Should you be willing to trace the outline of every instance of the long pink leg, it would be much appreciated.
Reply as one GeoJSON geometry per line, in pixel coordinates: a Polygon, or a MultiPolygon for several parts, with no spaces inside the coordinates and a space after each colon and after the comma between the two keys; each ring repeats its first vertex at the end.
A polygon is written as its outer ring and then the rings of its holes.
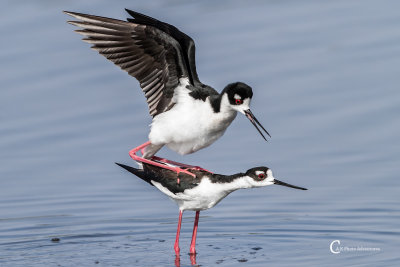
{"type": "Polygon", "coordinates": [[[197,229],[198,227],[199,215],[200,211],[196,211],[195,219],[194,224],[193,230],[192,239],[190,247],[190,254],[196,254],[195,246],[196,244],[197,229]]]}
{"type": "MultiPolygon", "coordinates": [[[[178,167],[169,166],[162,163],[157,162],[153,160],[155,158],[153,157],[150,159],[146,159],[135,154],[138,152],[143,149],[150,144],[150,141],[149,141],[145,143],[131,150],[130,150],[129,154],[133,160],[149,164],[166,169],[168,169],[177,173],[178,176],[180,172],[182,172],[188,174],[194,177],[196,177],[196,175],[186,170],[184,170],[178,167]]],[[[178,179],[178,184],[179,182],[179,177],[178,179]]]]}
{"type": "Polygon", "coordinates": [[[179,215],[179,217],[177,229],[176,238],[174,246],[175,254],[178,255],[179,255],[180,251],[179,244],[179,239],[181,227],[182,217],[183,212],[184,211],[180,210],[179,215]]]}

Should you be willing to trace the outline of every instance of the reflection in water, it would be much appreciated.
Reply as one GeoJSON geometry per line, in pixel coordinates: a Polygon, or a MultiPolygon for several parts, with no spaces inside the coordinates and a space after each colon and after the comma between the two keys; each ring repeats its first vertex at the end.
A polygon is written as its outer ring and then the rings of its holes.
{"type": "Polygon", "coordinates": [[[179,254],[175,254],[175,265],[176,267],[180,267],[180,255],[179,254]]]}
{"type": "Polygon", "coordinates": [[[192,265],[197,265],[196,261],[196,257],[197,253],[189,253],[190,257],[190,261],[192,265]]]}
{"type": "MultiPolygon", "coordinates": [[[[190,258],[191,265],[196,266],[198,266],[196,260],[197,253],[190,253],[188,254],[189,256],[189,260],[190,258]]],[[[175,265],[176,267],[180,267],[180,256],[181,255],[177,254],[175,256],[175,265]]]]}

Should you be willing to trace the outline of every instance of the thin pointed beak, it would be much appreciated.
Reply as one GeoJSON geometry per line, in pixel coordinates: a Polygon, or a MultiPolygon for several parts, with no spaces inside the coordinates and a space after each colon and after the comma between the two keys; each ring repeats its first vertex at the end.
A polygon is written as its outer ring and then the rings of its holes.
{"type": "Polygon", "coordinates": [[[264,139],[264,140],[268,141],[267,140],[262,132],[258,127],[259,125],[262,128],[269,137],[271,137],[271,136],[268,132],[260,123],[253,114],[250,109],[244,111],[245,115],[255,127],[264,139]]]}
{"type": "Polygon", "coordinates": [[[308,190],[308,189],[301,187],[296,186],[280,181],[276,179],[274,179],[274,184],[280,185],[293,188],[303,190],[308,190]]]}

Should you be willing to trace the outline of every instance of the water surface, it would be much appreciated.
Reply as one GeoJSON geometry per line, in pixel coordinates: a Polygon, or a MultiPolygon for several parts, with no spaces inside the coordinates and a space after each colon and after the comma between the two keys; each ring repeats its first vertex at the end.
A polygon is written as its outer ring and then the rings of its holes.
{"type": "MultiPolygon", "coordinates": [[[[202,166],[215,172],[227,174],[240,172],[261,164],[271,168],[277,178],[310,189],[302,191],[276,186],[235,192],[210,211],[201,212],[197,245],[197,264],[204,266],[338,266],[394,266],[399,264],[399,206],[400,106],[399,75],[400,55],[400,4],[396,1],[251,1],[157,1],[147,3],[140,1],[72,1],[64,2],[44,1],[5,1],[2,11],[0,63],[2,67],[0,105],[0,266],[172,266],[176,264],[173,249],[178,213],[176,206],[157,190],[116,166],[114,161],[134,165],[127,153],[130,149],[146,141],[150,119],[144,99],[136,81],[89,48],[66,22],[69,18],[60,11],[69,10],[123,19],[127,17],[123,8],[131,8],[175,25],[195,39],[197,47],[197,70],[202,81],[221,91],[228,82],[243,81],[254,87],[252,110],[273,136],[266,144],[244,116],[239,116],[221,139],[208,148],[184,157],[163,148],[159,155],[175,160],[202,166]],[[342,246],[379,248],[380,251],[331,253],[329,247],[333,240],[340,240],[342,246]]],[[[185,211],[181,237],[181,266],[190,266],[189,249],[194,213],[185,211]]]]}

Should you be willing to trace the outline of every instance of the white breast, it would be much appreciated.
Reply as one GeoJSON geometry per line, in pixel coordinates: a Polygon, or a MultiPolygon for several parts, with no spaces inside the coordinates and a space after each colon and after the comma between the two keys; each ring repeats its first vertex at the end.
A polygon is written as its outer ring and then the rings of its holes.
{"type": "MultiPolygon", "coordinates": [[[[212,108],[208,98],[204,101],[195,99],[189,95],[190,91],[185,86],[189,84],[188,79],[181,78],[179,87],[175,89],[175,92],[173,100],[176,104],[172,109],[164,113],[157,115],[153,120],[149,137],[152,144],[159,145],[166,145],[172,150],[180,154],[189,154],[210,145],[223,135],[225,131],[236,116],[237,112],[228,108],[215,113],[212,108]]],[[[226,95],[221,101],[228,101],[226,95]]]]}

